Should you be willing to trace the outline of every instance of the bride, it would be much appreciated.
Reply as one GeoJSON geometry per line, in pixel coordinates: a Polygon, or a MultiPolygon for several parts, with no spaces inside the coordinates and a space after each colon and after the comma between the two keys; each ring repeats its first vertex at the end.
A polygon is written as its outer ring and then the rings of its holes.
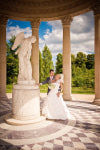
{"type": "Polygon", "coordinates": [[[55,77],[55,79],[51,84],[49,88],[51,89],[47,97],[47,102],[44,108],[44,113],[47,119],[56,119],[65,120],[69,118],[70,116],[69,110],[68,110],[67,106],[66,106],[64,101],[63,100],[62,95],[61,95],[59,91],[58,93],[59,87],[60,86],[62,86],[61,79],[61,77],[58,73],[55,77]]]}

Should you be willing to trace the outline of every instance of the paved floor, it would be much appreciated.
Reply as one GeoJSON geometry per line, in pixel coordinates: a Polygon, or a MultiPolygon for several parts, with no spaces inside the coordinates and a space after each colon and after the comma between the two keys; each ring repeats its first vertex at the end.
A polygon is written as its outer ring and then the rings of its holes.
{"type": "MultiPolygon", "coordinates": [[[[77,99],[73,101],[67,102],[66,103],[72,115],[72,118],[64,121],[58,120],[46,120],[40,123],[32,125],[22,126],[17,126],[9,125],[4,122],[5,115],[12,112],[12,107],[11,94],[8,94],[9,100],[1,100],[0,103],[0,150],[99,150],[100,148],[100,106],[97,106],[90,103],[94,100],[94,95],[73,95],[74,98],[77,97],[77,99]]],[[[41,108],[46,99],[46,94],[41,94],[41,108]]]]}
{"type": "MultiPolygon", "coordinates": [[[[83,101],[93,102],[93,101],[95,97],[95,95],[91,94],[92,95],[86,94],[72,94],[72,96],[74,100],[83,101]]],[[[46,98],[47,94],[45,93],[40,93],[40,95],[42,98],[46,98]]],[[[12,93],[7,93],[8,98],[12,98],[12,93]]]]}

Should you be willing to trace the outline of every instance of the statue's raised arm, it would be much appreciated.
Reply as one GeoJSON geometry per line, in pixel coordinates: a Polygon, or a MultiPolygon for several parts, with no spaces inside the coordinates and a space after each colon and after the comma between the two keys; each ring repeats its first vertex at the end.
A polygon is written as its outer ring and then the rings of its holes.
{"type": "Polygon", "coordinates": [[[19,45],[19,47],[15,53],[16,54],[18,54],[19,62],[19,71],[18,80],[18,84],[33,84],[35,82],[32,78],[32,69],[30,59],[31,57],[32,43],[35,43],[36,41],[36,37],[34,36],[30,36],[32,37],[25,38],[25,36],[23,32],[22,32],[17,35],[13,46],[12,45],[12,50],[16,49],[18,47],[19,45]]]}

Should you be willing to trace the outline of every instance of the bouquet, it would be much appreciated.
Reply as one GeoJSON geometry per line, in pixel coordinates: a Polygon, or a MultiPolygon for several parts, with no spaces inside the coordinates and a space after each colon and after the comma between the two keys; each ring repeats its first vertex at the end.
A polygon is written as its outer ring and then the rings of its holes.
{"type": "Polygon", "coordinates": [[[48,87],[49,87],[50,90],[55,88],[56,84],[51,82],[50,82],[48,87]]]}

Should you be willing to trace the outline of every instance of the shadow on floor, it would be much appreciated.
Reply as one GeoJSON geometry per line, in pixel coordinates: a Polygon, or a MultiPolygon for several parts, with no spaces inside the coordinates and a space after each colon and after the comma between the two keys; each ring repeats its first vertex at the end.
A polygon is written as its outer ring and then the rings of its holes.
{"type": "Polygon", "coordinates": [[[91,111],[100,112],[100,106],[96,106],[92,104],[92,107],[90,108],[91,103],[89,102],[85,102],[73,101],[72,103],[68,103],[68,101],[66,105],[70,108],[81,109],[91,111]],[[76,105],[77,103],[78,105],[76,105]],[[80,103],[81,105],[79,105],[80,103]],[[75,104],[75,105],[74,106],[74,104],[75,104]],[[84,104],[85,104],[86,105],[84,105],[84,104]],[[83,104],[83,105],[82,105],[82,104],[83,104]]]}
{"type": "Polygon", "coordinates": [[[87,130],[88,131],[92,131],[93,133],[97,133],[100,137],[100,125],[99,125],[92,123],[82,122],[77,120],[76,123],[75,127],[79,129],[80,127],[80,129],[84,129],[86,131],[87,130]]]}
{"type": "Polygon", "coordinates": [[[21,146],[16,146],[6,142],[2,140],[0,140],[0,150],[21,150],[21,146]]]}

